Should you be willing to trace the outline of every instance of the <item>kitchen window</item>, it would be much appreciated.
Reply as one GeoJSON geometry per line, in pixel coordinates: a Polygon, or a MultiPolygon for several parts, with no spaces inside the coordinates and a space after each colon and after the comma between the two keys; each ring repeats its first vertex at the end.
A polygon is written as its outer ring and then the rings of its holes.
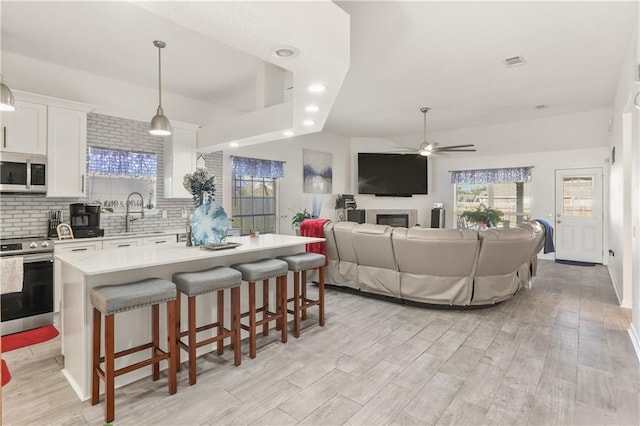
{"type": "Polygon", "coordinates": [[[277,192],[277,179],[284,176],[283,162],[241,157],[232,157],[232,205],[233,227],[240,229],[241,235],[247,235],[254,231],[258,231],[262,233],[277,233],[277,192]]]}
{"type": "Polygon", "coordinates": [[[143,197],[143,202],[137,197],[130,199],[130,207],[136,209],[154,210],[156,205],[157,157],[156,153],[121,150],[91,146],[89,150],[88,162],[89,182],[89,200],[101,204],[104,211],[111,212],[126,212],[126,199],[131,192],[139,192],[143,197]]]}

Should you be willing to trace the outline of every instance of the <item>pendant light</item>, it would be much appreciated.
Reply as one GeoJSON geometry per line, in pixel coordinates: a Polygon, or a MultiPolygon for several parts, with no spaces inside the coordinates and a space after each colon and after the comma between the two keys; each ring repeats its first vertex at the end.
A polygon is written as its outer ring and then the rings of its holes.
{"type": "Polygon", "coordinates": [[[158,48],[159,80],[159,103],[156,115],[152,119],[150,125],[150,133],[154,135],[158,135],[162,136],[171,135],[171,126],[169,121],[165,115],[164,116],[161,100],[161,94],[162,90],[161,81],[161,50],[166,46],[165,42],[157,40],[153,42],[154,46],[158,48]]]}
{"type": "Polygon", "coordinates": [[[0,89],[1,87],[0,94],[0,111],[15,111],[15,103],[14,96],[12,92],[8,86],[4,82],[4,78],[0,73],[0,89]]]}

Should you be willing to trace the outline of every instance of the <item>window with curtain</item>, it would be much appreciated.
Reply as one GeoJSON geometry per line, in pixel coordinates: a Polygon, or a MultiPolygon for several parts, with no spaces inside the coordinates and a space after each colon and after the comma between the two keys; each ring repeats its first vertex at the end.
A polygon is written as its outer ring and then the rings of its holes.
{"type": "MultiPolygon", "coordinates": [[[[502,227],[514,227],[530,219],[531,205],[531,167],[451,171],[451,181],[455,189],[455,203],[454,214],[458,217],[465,211],[477,209],[481,204],[500,210],[504,212],[502,227]]],[[[458,221],[458,228],[466,226],[462,222],[458,221]]]]}
{"type": "Polygon", "coordinates": [[[157,156],[155,153],[130,151],[90,146],[88,158],[89,186],[89,200],[100,203],[105,211],[114,212],[124,212],[126,208],[126,201],[129,194],[133,192],[139,192],[143,197],[143,201],[138,197],[134,197],[129,201],[130,207],[138,209],[143,207],[147,210],[154,210],[156,203],[157,156]]]}
{"type": "Polygon", "coordinates": [[[233,226],[240,229],[242,235],[248,235],[252,230],[264,233],[273,233],[277,231],[277,217],[276,213],[277,201],[277,179],[284,177],[284,162],[233,156],[232,161],[232,208],[233,226]]]}

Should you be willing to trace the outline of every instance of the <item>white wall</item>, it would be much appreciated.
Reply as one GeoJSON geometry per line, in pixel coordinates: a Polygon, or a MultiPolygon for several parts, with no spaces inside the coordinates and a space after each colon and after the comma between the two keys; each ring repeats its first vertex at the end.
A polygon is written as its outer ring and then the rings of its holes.
{"type": "Polygon", "coordinates": [[[609,270],[622,306],[632,308],[632,323],[629,330],[638,356],[640,360],[640,243],[638,233],[640,229],[640,173],[638,169],[640,162],[640,114],[633,104],[633,98],[640,90],[640,86],[636,80],[640,54],[640,10],[639,8],[635,34],[629,45],[628,52],[622,65],[614,100],[611,147],[615,147],[617,155],[616,164],[612,166],[610,186],[611,201],[610,205],[611,219],[610,228],[611,239],[610,246],[619,253],[611,262],[609,270]]]}
{"type": "Polygon", "coordinates": [[[317,133],[249,146],[244,148],[228,149],[223,152],[223,206],[226,212],[231,215],[232,210],[231,189],[231,155],[274,160],[285,161],[284,170],[285,177],[279,181],[278,189],[279,193],[279,232],[283,234],[294,234],[291,225],[291,217],[297,212],[306,208],[310,213],[313,208],[314,198],[318,199],[321,203],[320,217],[336,220],[334,207],[337,193],[349,193],[350,185],[350,143],[347,137],[327,132],[317,133]],[[309,149],[331,153],[333,157],[333,169],[332,194],[311,194],[303,193],[303,149],[309,149]]]}
{"type": "MultiPolygon", "coordinates": [[[[532,218],[552,218],[554,210],[554,169],[602,167],[605,174],[603,189],[608,187],[608,165],[610,134],[611,110],[606,109],[507,124],[486,126],[435,133],[427,138],[445,145],[457,141],[461,143],[474,143],[478,149],[477,153],[453,154],[450,158],[436,157],[429,162],[429,195],[414,196],[410,198],[391,198],[357,194],[357,153],[390,151],[398,147],[394,142],[399,141],[406,145],[410,145],[409,141],[422,140],[422,134],[389,140],[372,138],[352,138],[352,190],[357,196],[358,207],[367,209],[410,208],[418,210],[418,223],[428,226],[430,222],[430,211],[434,202],[443,202],[445,206],[447,227],[453,227],[454,192],[451,184],[449,171],[455,170],[527,166],[534,166],[532,189],[533,205],[532,218]],[[493,146],[499,140],[507,153],[497,152],[493,146]],[[545,152],[539,147],[547,147],[545,152]]],[[[605,232],[603,244],[606,252],[609,235],[605,232]]],[[[605,217],[605,230],[607,225],[605,217]]]]}
{"type": "MultiPolygon", "coordinates": [[[[158,93],[156,88],[141,86],[24,56],[2,51],[3,74],[11,76],[10,86],[12,89],[97,105],[95,113],[142,121],[150,121],[157,111],[158,93]]],[[[202,125],[208,124],[215,120],[236,115],[237,111],[210,103],[163,91],[163,105],[165,113],[169,119],[202,125]]]]}
{"type": "MultiPolygon", "coordinates": [[[[449,170],[456,170],[529,166],[533,166],[531,187],[532,205],[531,218],[537,218],[546,219],[553,223],[555,210],[555,170],[565,169],[599,167],[604,171],[603,188],[608,187],[608,147],[596,147],[598,148],[577,149],[562,151],[553,151],[512,155],[455,159],[440,159],[434,162],[433,172],[436,177],[433,196],[443,200],[448,213],[453,211],[455,196],[453,186],[450,182],[449,170]]],[[[607,218],[605,213],[603,247],[606,254],[608,244],[608,235],[607,218]]],[[[454,227],[454,222],[453,214],[449,214],[447,218],[447,227],[454,227]]],[[[608,201],[605,192],[603,206],[607,205],[608,201]]],[[[542,256],[548,258],[553,258],[552,254],[542,256]]],[[[605,256],[603,261],[609,260],[605,256]]]]}
{"type": "MultiPolygon", "coordinates": [[[[427,140],[431,142],[437,142],[442,145],[475,144],[477,151],[476,156],[490,156],[495,155],[518,154],[525,152],[542,152],[558,150],[581,149],[609,145],[609,130],[612,112],[609,107],[576,113],[559,115],[531,120],[436,132],[427,131],[427,140]]],[[[415,147],[423,140],[423,134],[406,136],[391,139],[403,145],[415,147]]],[[[456,154],[458,158],[462,154],[456,154]]]]}
{"type": "Polygon", "coordinates": [[[611,167],[610,194],[610,222],[611,248],[616,251],[616,256],[612,259],[609,267],[611,276],[621,305],[625,307],[632,307],[633,255],[633,246],[634,240],[632,233],[634,210],[633,193],[638,191],[637,183],[633,182],[633,160],[634,150],[638,149],[638,134],[633,135],[633,121],[638,119],[632,104],[632,99],[635,93],[634,84],[633,65],[637,57],[636,39],[630,45],[621,70],[615,97],[613,110],[612,133],[610,147],[616,149],[616,163],[611,167]]]}

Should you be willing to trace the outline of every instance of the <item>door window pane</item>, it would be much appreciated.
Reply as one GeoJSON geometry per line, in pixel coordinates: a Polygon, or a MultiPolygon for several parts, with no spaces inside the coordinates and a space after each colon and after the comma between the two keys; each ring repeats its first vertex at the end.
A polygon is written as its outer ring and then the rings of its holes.
{"type": "Polygon", "coordinates": [[[593,217],[593,204],[594,184],[593,177],[589,176],[583,176],[579,177],[563,177],[563,216],[568,217],[593,217]]]}

